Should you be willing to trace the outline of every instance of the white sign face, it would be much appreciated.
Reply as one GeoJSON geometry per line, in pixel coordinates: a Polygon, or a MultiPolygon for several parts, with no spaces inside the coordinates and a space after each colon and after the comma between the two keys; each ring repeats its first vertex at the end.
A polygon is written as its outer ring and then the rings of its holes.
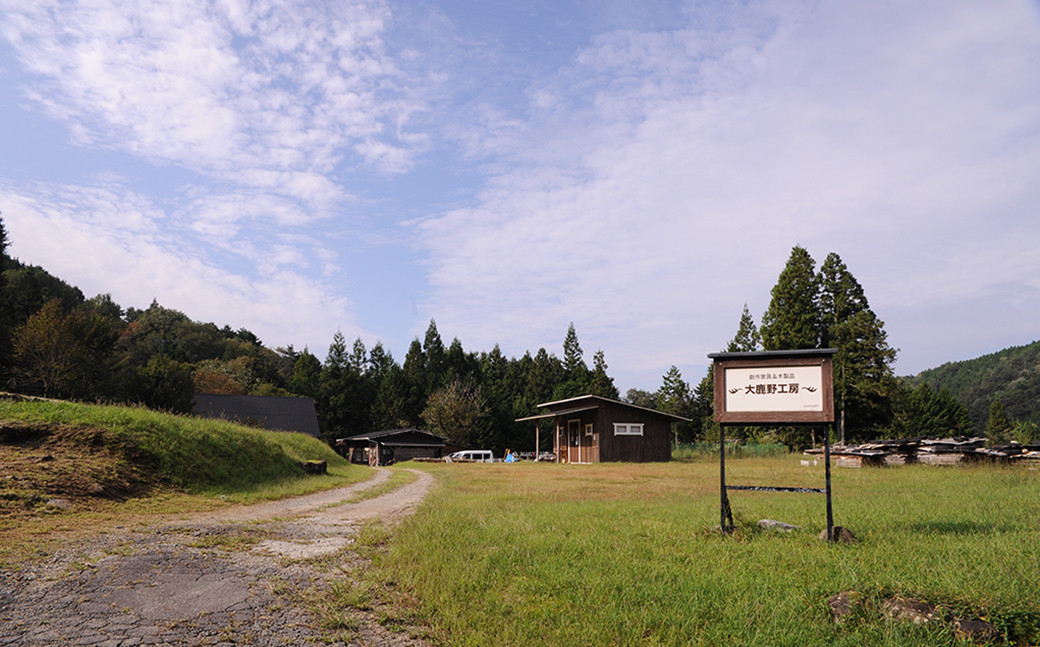
{"type": "Polygon", "coordinates": [[[725,412],[823,412],[823,371],[821,365],[799,366],[757,368],[725,368],[725,412]]]}

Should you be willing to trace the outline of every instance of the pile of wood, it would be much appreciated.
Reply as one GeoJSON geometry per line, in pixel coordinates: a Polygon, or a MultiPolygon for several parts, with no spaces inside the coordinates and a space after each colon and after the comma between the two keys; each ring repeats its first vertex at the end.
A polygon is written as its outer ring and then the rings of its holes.
{"type": "MultiPolygon", "coordinates": [[[[834,445],[830,450],[836,466],[857,468],[867,466],[900,465],[912,463],[920,463],[938,465],[948,465],[972,461],[992,461],[1012,463],[1028,463],[1040,465],[1040,443],[1021,444],[1015,443],[986,447],[986,438],[972,437],[950,437],[946,438],[922,438],[882,440],[856,445],[834,445]]],[[[804,453],[817,456],[823,453],[823,448],[813,448],[804,453]]]]}

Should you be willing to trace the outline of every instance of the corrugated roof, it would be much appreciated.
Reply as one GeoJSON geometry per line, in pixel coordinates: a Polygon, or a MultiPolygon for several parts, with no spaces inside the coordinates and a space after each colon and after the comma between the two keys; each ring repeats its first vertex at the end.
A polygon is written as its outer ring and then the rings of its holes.
{"type": "Polygon", "coordinates": [[[200,393],[195,395],[193,403],[194,413],[203,417],[223,419],[248,424],[257,424],[266,429],[284,431],[294,431],[321,438],[313,399],[304,397],[257,396],[200,393]]]}
{"type": "Polygon", "coordinates": [[[407,445],[412,446],[442,446],[448,439],[428,431],[412,427],[408,428],[370,432],[337,439],[337,442],[345,442],[354,441],[359,442],[386,439],[398,435],[402,435],[412,433],[416,433],[426,435],[439,442],[439,445],[435,442],[421,445],[414,443],[396,443],[402,446],[407,445]]]}
{"type": "Polygon", "coordinates": [[[666,412],[590,394],[561,400],[538,404],[538,408],[551,408],[558,405],[573,403],[571,407],[555,409],[548,413],[517,419],[516,421],[523,421],[546,418],[550,418],[599,408],[600,404],[607,403],[649,412],[678,421],[691,421],[687,418],[666,412]],[[586,404],[578,404],[584,401],[586,404]]]}

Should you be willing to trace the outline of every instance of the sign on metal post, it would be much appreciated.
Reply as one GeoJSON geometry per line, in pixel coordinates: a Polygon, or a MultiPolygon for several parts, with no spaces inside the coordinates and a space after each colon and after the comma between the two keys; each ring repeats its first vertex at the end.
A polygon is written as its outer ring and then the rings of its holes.
{"type": "Polygon", "coordinates": [[[720,424],[720,527],[725,534],[733,524],[727,490],[741,490],[824,493],[826,497],[827,538],[833,540],[833,519],[831,502],[830,453],[830,433],[825,433],[825,488],[727,485],[725,473],[725,431],[727,426],[771,425],[797,426],[834,425],[833,377],[832,361],[837,349],[824,349],[728,353],[715,353],[707,356],[713,360],[714,380],[714,420],[720,424]]]}

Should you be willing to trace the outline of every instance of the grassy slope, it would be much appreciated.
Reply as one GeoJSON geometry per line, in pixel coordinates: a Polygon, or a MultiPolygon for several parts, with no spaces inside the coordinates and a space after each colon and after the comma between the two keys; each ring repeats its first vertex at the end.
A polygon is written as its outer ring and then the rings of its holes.
{"type": "Polygon", "coordinates": [[[134,407],[88,405],[64,402],[0,399],[0,429],[0,459],[0,562],[13,560],[26,551],[17,548],[57,529],[89,531],[92,524],[116,521],[122,515],[142,513],[176,513],[221,505],[301,494],[364,480],[372,474],[369,468],[350,465],[321,441],[301,434],[263,431],[220,421],[169,415],[134,407]],[[297,463],[304,460],[327,460],[330,475],[305,476],[297,463]],[[72,503],[68,509],[56,508],[46,502],[61,498],[72,503]]]}
{"type": "MultiPolygon", "coordinates": [[[[1040,544],[1036,541],[1040,511],[1040,473],[1023,469],[907,467],[879,470],[835,470],[835,523],[851,528],[863,541],[855,546],[829,545],[816,539],[825,522],[820,495],[735,492],[731,497],[740,531],[732,538],[718,536],[718,464],[712,460],[690,463],[585,466],[523,465],[428,466],[445,485],[399,532],[380,562],[381,577],[396,582],[421,601],[420,610],[452,645],[644,644],[649,645],[723,644],[768,645],[848,644],[928,645],[953,643],[951,630],[942,626],[919,627],[883,621],[876,609],[884,595],[910,595],[945,604],[950,613],[970,613],[991,618],[1003,626],[1039,622],[1040,601],[1040,544]],[[839,626],[830,619],[826,598],[853,588],[867,597],[869,612],[839,626]],[[790,535],[757,530],[761,518],[780,519],[806,528],[790,535]]],[[[726,469],[730,483],[820,486],[823,468],[802,467],[796,457],[736,460],[726,469]]]]}

